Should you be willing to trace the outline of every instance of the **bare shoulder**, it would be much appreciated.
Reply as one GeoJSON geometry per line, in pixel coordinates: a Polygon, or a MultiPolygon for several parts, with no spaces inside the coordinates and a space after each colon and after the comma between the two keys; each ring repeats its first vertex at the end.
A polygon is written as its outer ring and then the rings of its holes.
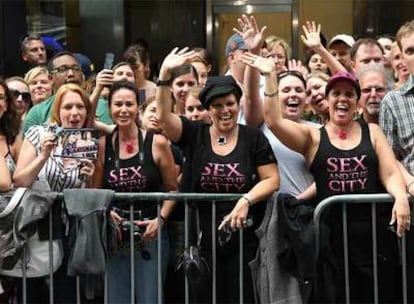
{"type": "Polygon", "coordinates": [[[165,148],[169,147],[170,143],[169,139],[165,136],[161,134],[154,134],[153,141],[154,148],[155,147],[161,149],[165,149],[165,148]]]}

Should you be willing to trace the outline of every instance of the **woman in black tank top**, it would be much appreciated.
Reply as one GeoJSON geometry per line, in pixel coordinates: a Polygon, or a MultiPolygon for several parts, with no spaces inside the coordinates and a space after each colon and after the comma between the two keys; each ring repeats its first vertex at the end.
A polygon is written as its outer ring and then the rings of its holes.
{"type": "MultiPolygon", "coordinates": [[[[150,192],[173,191],[177,190],[176,173],[173,157],[168,141],[164,136],[151,133],[139,128],[136,123],[139,111],[138,98],[139,94],[134,84],[124,81],[113,84],[108,98],[111,116],[117,126],[113,133],[101,138],[100,143],[99,156],[94,177],[95,187],[112,189],[118,192],[150,192]]],[[[157,206],[155,201],[139,201],[134,204],[134,223],[140,227],[142,241],[137,241],[135,260],[136,283],[135,287],[136,303],[154,303],[158,301],[157,266],[157,243],[156,239],[158,228],[162,230],[161,234],[162,256],[162,271],[164,280],[169,247],[167,231],[162,227],[175,206],[175,201],[163,201],[160,218],[157,218],[157,206]]],[[[130,262],[128,237],[121,233],[124,237],[120,241],[120,249],[108,263],[108,303],[130,302],[130,262]]],[[[121,231],[125,230],[123,222],[130,219],[129,204],[115,203],[111,215],[121,231]]]]}
{"type": "MultiPolygon", "coordinates": [[[[272,65],[271,61],[251,54],[246,54],[244,62],[258,69],[265,74],[265,100],[264,107],[266,124],[286,146],[304,155],[309,167],[315,178],[318,200],[337,194],[366,193],[375,193],[382,192],[382,185],[395,199],[391,214],[389,213],[385,224],[380,214],[378,220],[382,222],[378,229],[381,239],[389,239],[390,232],[385,230],[390,218],[392,223],[397,223],[397,235],[401,237],[410,226],[410,211],[404,181],[392,151],[384,135],[377,125],[364,123],[353,120],[354,113],[357,109],[360,90],[358,82],[352,74],[345,72],[339,72],[331,77],[326,87],[326,96],[329,108],[329,119],[324,127],[319,130],[305,125],[298,124],[283,118],[281,112],[281,107],[276,93],[278,88],[277,76],[272,65]]],[[[348,217],[350,236],[361,239],[361,235],[366,236],[367,221],[364,215],[352,213],[348,217]]],[[[352,299],[362,302],[366,302],[365,296],[372,297],[372,290],[364,289],[369,280],[359,281],[361,293],[352,299]]],[[[356,260],[358,264],[362,260],[366,261],[366,249],[351,247],[350,260],[356,260]]],[[[371,274],[368,260],[362,272],[371,274]]],[[[394,248],[395,240],[388,243],[390,248],[394,248]]],[[[339,219],[331,214],[333,218],[328,217],[333,221],[339,219]]],[[[358,240],[363,244],[370,240],[358,240]]],[[[398,258],[393,255],[394,262],[398,262],[398,258]]],[[[334,222],[330,227],[339,227],[334,222]]],[[[383,275],[389,281],[393,279],[383,275]]],[[[399,251],[395,248],[392,254],[399,251]]],[[[338,235],[333,229],[331,233],[338,235]]],[[[388,285],[394,291],[398,290],[388,285]]]]}

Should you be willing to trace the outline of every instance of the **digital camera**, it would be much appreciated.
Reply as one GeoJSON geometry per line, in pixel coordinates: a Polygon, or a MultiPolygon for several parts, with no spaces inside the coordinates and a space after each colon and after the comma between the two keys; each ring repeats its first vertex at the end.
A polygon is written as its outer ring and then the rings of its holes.
{"type": "Polygon", "coordinates": [[[132,223],[128,220],[122,220],[120,224],[121,231],[122,241],[127,242],[130,240],[130,231],[131,227],[133,230],[134,242],[139,244],[142,240],[143,233],[145,232],[145,228],[140,226],[135,223],[132,223]]]}

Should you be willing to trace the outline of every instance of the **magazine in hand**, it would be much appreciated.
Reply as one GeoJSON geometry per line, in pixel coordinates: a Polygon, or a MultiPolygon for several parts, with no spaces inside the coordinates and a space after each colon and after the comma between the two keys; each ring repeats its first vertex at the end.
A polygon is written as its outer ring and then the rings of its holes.
{"type": "Polygon", "coordinates": [[[62,129],[56,133],[57,140],[57,144],[53,155],[56,157],[76,158],[98,159],[99,135],[99,131],[95,129],[87,128],[82,128],[78,129],[72,128],[70,129],[62,129]]]}

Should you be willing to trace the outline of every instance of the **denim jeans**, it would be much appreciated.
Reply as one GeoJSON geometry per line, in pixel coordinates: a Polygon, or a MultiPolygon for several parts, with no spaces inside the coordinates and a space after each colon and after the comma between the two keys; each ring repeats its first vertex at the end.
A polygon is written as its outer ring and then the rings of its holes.
{"type": "MultiPolygon", "coordinates": [[[[152,303],[158,303],[158,263],[157,240],[146,242],[143,248],[150,253],[150,260],[143,260],[142,253],[135,253],[135,303],[141,304],[152,303]]],[[[108,303],[130,303],[131,299],[130,260],[130,254],[123,252],[117,252],[110,260],[107,266],[108,290],[108,303]]],[[[162,281],[164,284],[169,254],[169,243],[167,230],[163,229],[161,234],[162,256],[161,262],[162,272],[162,281]]]]}

